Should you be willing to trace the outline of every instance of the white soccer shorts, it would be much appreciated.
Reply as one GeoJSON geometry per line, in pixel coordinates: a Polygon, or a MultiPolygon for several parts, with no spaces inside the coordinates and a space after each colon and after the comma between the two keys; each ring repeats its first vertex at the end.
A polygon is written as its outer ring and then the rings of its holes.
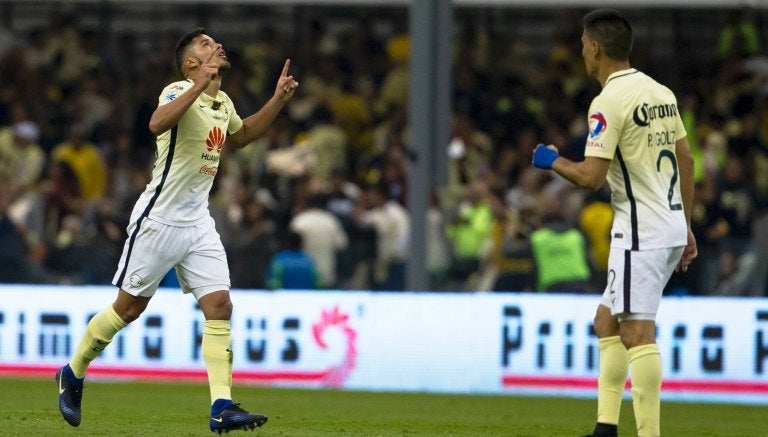
{"type": "Polygon", "coordinates": [[[601,304],[611,309],[612,315],[618,315],[620,319],[643,319],[654,320],[658,309],[663,291],[682,255],[684,247],[663,248],[650,250],[634,251],[611,247],[609,255],[608,264],[608,277],[601,304]]]}
{"type": "Polygon", "coordinates": [[[229,272],[226,255],[212,217],[202,224],[186,227],[178,227],[163,224],[144,217],[137,230],[136,223],[131,223],[128,228],[128,235],[113,283],[116,286],[134,296],[152,297],[161,281],[171,268],[175,268],[183,293],[192,293],[198,299],[212,292],[220,290],[229,290],[230,286],[229,272]]]}

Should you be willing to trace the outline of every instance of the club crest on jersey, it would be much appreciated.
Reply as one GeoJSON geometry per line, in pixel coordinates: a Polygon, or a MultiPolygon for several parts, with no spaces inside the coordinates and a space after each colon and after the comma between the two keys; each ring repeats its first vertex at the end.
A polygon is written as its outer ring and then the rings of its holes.
{"type": "Polygon", "coordinates": [[[217,153],[220,153],[222,148],[225,141],[225,136],[221,129],[217,126],[214,126],[209,132],[206,140],[207,150],[211,153],[215,148],[217,153]]]}
{"type": "Polygon", "coordinates": [[[598,136],[607,129],[607,122],[604,116],[601,112],[597,112],[589,116],[589,137],[594,138],[598,136]]]}

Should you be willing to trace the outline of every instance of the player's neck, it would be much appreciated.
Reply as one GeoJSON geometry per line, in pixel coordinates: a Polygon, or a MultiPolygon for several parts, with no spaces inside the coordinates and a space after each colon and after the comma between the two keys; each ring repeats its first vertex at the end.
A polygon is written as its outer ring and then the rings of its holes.
{"type": "Polygon", "coordinates": [[[221,76],[218,76],[210,82],[208,86],[204,91],[205,94],[213,98],[217,96],[219,91],[221,87],[221,76]]]}
{"type": "Polygon", "coordinates": [[[604,87],[609,77],[616,72],[625,70],[631,68],[629,61],[614,61],[610,60],[602,63],[600,67],[596,78],[600,83],[602,87],[604,87]]]}

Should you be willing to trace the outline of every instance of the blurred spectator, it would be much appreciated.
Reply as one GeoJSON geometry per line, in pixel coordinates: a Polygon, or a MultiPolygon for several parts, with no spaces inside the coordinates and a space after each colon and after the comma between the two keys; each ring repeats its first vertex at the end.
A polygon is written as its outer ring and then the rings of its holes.
{"type": "Polygon", "coordinates": [[[38,180],[42,174],[45,164],[45,153],[41,147],[37,142],[39,138],[39,129],[36,123],[29,121],[20,121],[13,125],[14,150],[13,157],[11,161],[15,168],[13,172],[13,181],[21,190],[26,190],[32,187],[38,180]]]}
{"type": "Polygon", "coordinates": [[[79,216],[83,212],[84,204],[78,179],[72,167],[66,161],[52,161],[47,166],[45,175],[41,181],[40,189],[44,224],[44,241],[51,243],[55,241],[62,227],[64,218],[69,215],[79,216]]]}
{"type": "Polygon", "coordinates": [[[361,224],[369,226],[375,229],[377,237],[376,250],[376,258],[369,274],[371,289],[376,290],[382,290],[401,291],[405,289],[405,262],[408,252],[410,233],[410,216],[403,206],[387,197],[384,187],[378,183],[366,187],[363,194],[363,205],[365,209],[360,215],[358,219],[361,224]]]}
{"type": "Polygon", "coordinates": [[[16,226],[9,218],[6,213],[10,200],[10,193],[5,190],[0,190],[0,283],[49,283],[54,282],[54,278],[44,270],[41,265],[29,256],[28,249],[23,231],[16,226]]]}
{"type": "Polygon", "coordinates": [[[701,183],[705,176],[705,172],[703,152],[702,148],[699,142],[699,132],[697,122],[697,113],[699,102],[698,98],[693,92],[683,97],[680,102],[680,115],[685,129],[688,134],[687,138],[694,161],[694,183],[701,183]]]}
{"type": "MultiPolygon", "coordinates": [[[[308,76],[303,82],[302,87],[305,88],[299,99],[289,105],[291,115],[297,120],[306,121],[317,120],[317,109],[322,108],[329,110],[332,101],[341,95],[342,89],[340,72],[335,58],[327,55],[321,56],[317,63],[312,68],[308,70],[308,76]]],[[[333,117],[331,111],[326,117],[329,123],[333,117]]]]}
{"type": "Polygon", "coordinates": [[[514,292],[527,291],[533,291],[535,287],[536,266],[531,246],[529,232],[521,221],[516,210],[506,208],[502,201],[494,201],[493,206],[495,219],[493,223],[488,241],[489,246],[480,280],[481,285],[475,287],[479,290],[514,292]]]}
{"type": "Polygon", "coordinates": [[[133,137],[129,131],[122,131],[116,136],[114,144],[105,160],[107,169],[107,180],[105,196],[116,202],[116,207],[122,210],[128,210],[144,188],[145,183],[149,180],[150,156],[144,154],[135,148],[133,142],[133,137]]]}
{"type": "Polygon", "coordinates": [[[82,198],[87,201],[95,200],[103,196],[106,189],[107,177],[107,172],[102,155],[98,148],[88,140],[82,125],[76,123],[71,127],[68,139],[54,148],[52,152],[52,158],[57,161],[66,162],[73,170],[77,178],[82,198]]]}
{"type": "Polygon", "coordinates": [[[352,163],[354,174],[367,183],[374,183],[382,179],[383,164],[387,159],[386,155],[388,149],[393,146],[404,152],[408,133],[407,116],[407,108],[403,106],[391,107],[385,118],[373,128],[373,142],[369,148],[361,150],[359,155],[352,163]]]}
{"type": "Polygon", "coordinates": [[[537,281],[536,289],[540,291],[555,292],[580,293],[592,292],[591,277],[586,240],[581,232],[575,227],[566,222],[564,218],[557,213],[555,209],[551,209],[549,214],[544,216],[541,228],[534,230],[531,235],[531,242],[534,255],[536,261],[537,281]]]}
{"type": "Polygon", "coordinates": [[[697,273],[693,285],[689,287],[691,292],[695,294],[715,294],[718,282],[719,262],[719,245],[720,241],[726,233],[725,224],[720,218],[717,208],[717,193],[715,181],[708,179],[696,184],[694,192],[694,198],[691,216],[691,228],[697,239],[697,245],[699,253],[697,261],[690,266],[693,270],[690,274],[697,273]]]}
{"type": "Polygon", "coordinates": [[[5,213],[23,236],[28,247],[28,255],[36,262],[41,260],[45,253],[45,246],[43,242],[44,224],[40,196],[37,184],[40,179],[45,167],[45,153],[36,142],[40,132],[34,122],[26,120],[17,122],[10,128],[0,130],[0,161],[6,165],[0,164],[0,180],[5,186],[4,190],[8,203],[5,213]]]}
{"type": "Polygon", "coordinates": [[[333,169],[327,190],[326,203],[326,209],[337,217],[348,238],[349,243],[347,249],[339,252],[337,263],[338,284],[340,288],[357,289],[369,289],[367,269],[376,257],[376,233],[375,229],[358,222],[359,211],[361,207],[361,190],[358,185],[348,179],[346,172],[340,169],[333,169]]]}
{"type": "Polygon", "coordinates": [[[337,125],[345,131],[350,147],[353,151],[359,151],[364,150],[370,147],[372,143],[372,131],[371,126],[372,118],[370,110],[364,97],[360,95],[354,87],[354,80],[348,77],[341,85],[342,89],[341,92],[330,100],[330,108],[334,115],[333,119],[337,125]]]}
{"type": "Polygon", "coordinates": [[[387,113],[391,107],[404,107],[407,101],[409,85],[409,65],[408,61],[410,57],[410,38],[405,33],[394,37],[389,40],[386,45],[386,50],[390,63],[390,67],[386,74],[376,97],[373,107],[375,114],[380,115],[387,113]]]}
{"type": "Polygon", "coordinates": [[[698,134],[700,134],[703,172],[706,177],[717,177],[722,169],[727,154],[728,140],[724,130],[726,120],[723,115],[716,113],[711,115],[707,123],[701,125],[698,134]]]}
{"type": "Polygon", "coordinates": [[[347,159],[348,139],[345,131],[340,127],[334,123],[333,114],[329,108],[324,105],[320,105],[315,110],[313,116],[313,122],[314,126],[308,131],[308,140],[310,145],[317,157],[317,163],[313,172],[313,176],[322,181],[328,180],[332,169],[337,168],[347,169],[347,159]]]}
{"type": "Polygon", "coordinates": [[[470,182],[467,188],[465,198],[460,204],[455,216],[448,225],[446,230],[448,239],[452,248],[452,259],[449,277],[453,285],[462,290],[471,288],[470,281],[476,278],[471,278],[480,268],[481,251],[490,233],[493,222],[493,215],[488,187],[484,181],[477,179],[470,182]]]}
{"type": "Polygon", "coordinates": [[[606,185],[604,187],[588,196],[579,216],[579,227],[586,238],[589,252],[589,260],[594,273],[594,280],[593,285],[594,289],[599,289],[604,284],[607,273],[608,258],[610,249],[610,234],[613,223],[613,210],[610,203],[610,191],[606,185]]]}
{"type": "Polygon", "coordinates": [[[476,128],[472,120],[467,114],[457,112],[454,116],[454,124],[451,142],[448,147],[449,167],[449,178],[448,185],[452,187],[464,186],[470,181],[478,179],[490,166],[490,159],[493,153],[493,145],[489,136],[476,128]]]}
{"type": "Polygon", "coordinates": [[[290,122],[283,117],[277,117],[264,134],[246,147],[227,151],[221,156],[225,161],[225,175],[236,179],[247,180],[247,188],[254,192],[260,189],[266,189],[275,194],[279,192],[286,181],[277,173],[270,171],[267,160],[271,152],[290,147],[291,143],[290,132],[290,122]]]}
{"type": "Polygon", "coordinates": [[[355,203],[359,196],[361,191],[357,185],[347,179],[347,174],[344,170],[336,168],[332,170],[329,180],[329,187],[327,191],[327,202],[326,206],[329,211],[336,215],[339,219],[344,220],[349,218],[355,207],[355,203]]]}
{"type": "Polygon", "coordinates": [[[73,94],[76,94],[69,103],[69,111],[77,115],[79,120],[78,124],[83,133],[92,133],[102,128],[102,124],[109,120],[113,109],[113,104],[106,96],[101,89],[101,85],[97,74],[93,74],[81,81],[77,89],[73,94]]]}
{"type": "Polygon", "coordinates": [[[85,230],[84,240],[80,244],[78,258],[80,262],[80,283],[87,284],[110,285],[115,273],[115,267],[118,263],[122,253],[125,236],[125,229],[127,225],[118,217],[126,217],[118,208],[118,204],[111,200],[102,200],[97,204],[93,222],[85,230]]]}
{"type": "Polygon", "coordinates": [[[79,215],[73,214],[67,214],[62,218],[60,228],[54,239],[49,245],[49,249],[44,264],[47,269],[59,275],[67,278],[67,282],[74,283],[81,283],[82,279],[81,275],[83,271],[81,267],[83,263],[82,255],[86,252],[82,249],[85,239],[83,232],[84,224],[82,219],[79,215]]]}
{"type": "Polygon", "coordinates": [[[270,289],[294,289],[309,290],[317,287],[317,272],[315,263],[311,256],[302,251],[302,239],[300,234],[290,231],[285,235],[284,248],[275,254],[270,262],[269,273],[267,284],[270,289]]]}
{"type": "Polygon", "coordinates": [[[34,277],[29,268],[30,259],[27,253],[27,248],[22,234],[14,224],[8,217],[3,209],[3,213],[0,217],[0,282],[5,283],[31,283],[38,282],[39,278],[34,277]]]}
{"type": "Polygon", "coordinates": [[[337,258],[340,252],[348,248],[348,238],[339,220],[331,213],[325,209],[325,196],[318,193],[310,195],[304,208],[295,215],[289,225],[289,229],[302,237],[302,250],[312,257],[316,264],[318,276],[317,287],[322,288],[337,288],[337,258]]]}
{"type": "Polygon", "coordinates": [[[368,178],[371,182],[375,182],[380,184],[384,187],[387,197],[398,202],[403,205],[407,205],[407,180],[410,164],[408,156],[408,152],[405,147],[405,143],[399,138],[388,144],[383,154],[373,159],[368,165],[368,178]]]}
{"type": "Polygon", "coordinates": [[[17,122],[10,127],[0,129],[0,179],[9,193],[11,202],[9,206],[9,213],[16,223],[21,223],[25,222],[35,196],[34,191],[35,185],[41,176],[45,166],[45,152],[37,143],[39,136],[39,129],[36,123],[26,120],[17,122]]]}
{"type": "Polygon", "coordinates": [[[236,225],[229,240],[225,240],[226,250],[231,255],[227,256],[230,272],[232,288],[257,289],[267,288],[268,283],[268,273],[271,260],[278,247],[274,224],[267,216],[265,207],[261,202],[251,201],[243,205],[242,218],[236,225]]]}
{"type": "Polygon", "coordinates": [[[755,10],[744,6],[742,9],[730,12],[728,22],[721,30],[718,36],[716,53],[720,59],[734,58],[740,59],[759,54],[761,50],[760,33],[755,23],[755,10]]]}
{"type": "Polygon", "coordinates": [[[756,260],[751,240],[752,234],[752,225],[756,211],[756,200],[753,188],[747,176],[744,163],[741,157],[730,155],[726,161],[716,196],[716,204],[720,219],[715,225],[719,232],[719,253],[720,263],[719,267],[720,281],[717,294],[742,295],[751,292],[751,280],[756,260]]]}

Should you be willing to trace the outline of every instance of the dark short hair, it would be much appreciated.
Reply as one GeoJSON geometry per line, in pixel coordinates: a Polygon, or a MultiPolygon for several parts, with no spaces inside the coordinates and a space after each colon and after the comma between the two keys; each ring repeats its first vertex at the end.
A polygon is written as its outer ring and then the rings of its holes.
{"type": "Polygon", "coordinates": [[[182,66],[184,54],[187,48],[197,36],[207,34],[207,31],[203,27],[199,27],[194,30],[185,34],[181,38],[176,44],[174,51],[174,59],[175,65],[180,74],[184,76],[182,66]]]}
{"type": "Polygon", "coordinates": [[[583,19],[584,28],[589,37],[602,45],[604,51],[609,58],[620,61],[628,60],[632,49],[633,41],[633,32],[629,22],[623,14],[616,10],[612,9],[597,9],[586,14],[583,19]]]}

